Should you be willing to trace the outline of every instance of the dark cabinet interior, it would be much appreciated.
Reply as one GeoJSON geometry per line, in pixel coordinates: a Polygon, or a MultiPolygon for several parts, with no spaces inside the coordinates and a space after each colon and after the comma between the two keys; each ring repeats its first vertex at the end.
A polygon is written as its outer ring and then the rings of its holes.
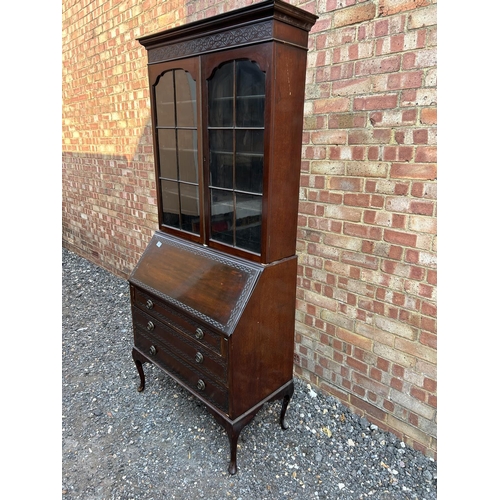
{"type": "Polygon", "coordinates": [[[295,252],[300,172],[302,125],[308,32],[317,17],[279,0],[267,1],[138,39],[147,50],[157,188],[158,228],[129,278],[134,332],[133,357],[140,375],[140,392],[145,388],[144,363],[153,363],[202,401],[227,432],[230,446],[229,473],[236,473],[236,446],[241,429],[250,422],[264,404],[277,399],[283,400],[279,423],[285,428],[285,413],[293,391],[293,353],[297,259],[295,252]]]}

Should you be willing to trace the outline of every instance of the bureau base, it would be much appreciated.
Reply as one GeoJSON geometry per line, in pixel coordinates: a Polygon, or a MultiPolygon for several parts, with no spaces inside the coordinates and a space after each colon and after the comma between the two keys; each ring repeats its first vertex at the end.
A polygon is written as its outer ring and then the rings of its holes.
{"type": "MultiPolygon", "coordinates": [[[[294,384],[292,379],[237,418],[233,420],[208,402],[205,402],[206,409],[212,414],[215,419],[226,431],[229,440],[230,450],[230,461],[228,470],[229,474],[234,475],[237,471],[237,444],[239,436],[244,427],[249,424],[265,404],[277,400],[282,399],[282,405],[280,415],[280,424],[283,430],[288,429],[288,425],[285,419],[286,411],[294,391],[294,384]]],[[[135,348],[133,348],[132,355],[138,371],[140,379],[140,383],[137,391],[142,392],[145,387],[145,377],[143,367],[143,363],[151,363],[153,362],[135,348]]],[[[191,389],[174,375],[164,370],[162,370],[183,387],[191,393],[198,397],[191,389]]]]}

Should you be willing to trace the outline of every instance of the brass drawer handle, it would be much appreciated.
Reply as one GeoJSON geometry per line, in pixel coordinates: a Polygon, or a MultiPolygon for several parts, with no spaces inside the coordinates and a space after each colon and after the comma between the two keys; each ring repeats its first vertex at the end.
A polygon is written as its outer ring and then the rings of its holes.
{"type": "Polygon", "coordinates": [[[148,299],[146,303],[147,310],[148,309],[152,309],[154,305],[153,301],[149,299],[148,299]]]}
{"type": "Polygon", "coordinates": [[[147,326],[148,327],[146,327],[148,331],[150,331],[154,330],[155,326],[153,322],[152,321],[148,321],[147,326]]]}
{"type": "Polygon", "coordinates": [[[149,349],[149,354],[153,356],[157,354],[157,350],[153,344],[149,349]]]}
{"type": "Polygon", "coordinates": [[[198,390],[203,391],[205,388],[205,384],[203,380],[201,379],[199,379],[197,383],[197,386],[198,390]]]}
{"type": "Polygon", "coordinates": [[[204,358],[202,354],[203,353],[197,352],[195,356],[195,361],[200,364],[203,363],[204,359],[204,358]]]}
{"type": "Polygon", "coordinates": [[[195,333],[195,337],[199,340],[203,339],[204,335],[204,333],[202,329],[201,328],[197,328],[195,333]]]}

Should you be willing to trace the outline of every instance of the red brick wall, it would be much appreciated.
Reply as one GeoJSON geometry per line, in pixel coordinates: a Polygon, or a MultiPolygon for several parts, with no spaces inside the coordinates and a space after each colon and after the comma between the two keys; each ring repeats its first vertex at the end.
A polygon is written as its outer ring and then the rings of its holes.
{"type": "MultiPolygon", "coordinates": [[[[310,35],[304,125],[301,194],[297,250],[299,263],[295,361],[297,375],[331,394],[384,429],[391,430],[410,445],[431,455],[436,453],[436,15],[436,1],[427,0],[295,0],[290,2],[320,16],[310,35]]],[[[145,52],[135,40],[138,36],[256,2],[208,0],[123,2],[97,0],[93,2],[63,2],[63,245],[119,275],[126,277],[141,254],[157,224],[145,52]]]]}
{"type": "Polygon", "coordinates": [[[429,453],[436,450],[436,68],[436,4],[429,1],[382,0],[378,2],[328,0],[324,2],[297,2],[320,16],[311,33],[303,141],[302,186],[298,235],[299,271],[296,334],[296,373],[358,410],[382,427],[390,429],[415,447],[429,453]]]}

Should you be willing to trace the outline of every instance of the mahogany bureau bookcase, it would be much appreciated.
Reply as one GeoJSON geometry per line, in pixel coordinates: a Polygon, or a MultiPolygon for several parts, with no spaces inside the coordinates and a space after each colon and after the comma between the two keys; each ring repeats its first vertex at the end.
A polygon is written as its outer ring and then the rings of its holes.
{"type": "Polygon", "coordinates": [[[153,363],[201,401],[226,430],[230,445],[229,473],[235,474],[238,436],[266,402],[283,399],[280,422],[285,429],[284,415],[293,392],[293,366],[295,299],[297,267],[296,241],[305,79],[308,33],[318,17],[278,0],[269,0],[137,39],[147,49],[159,226],[129,278],[134,336],[133,358],[140,376],[139,392],[145,387],[143,363],[153,363]]]}

